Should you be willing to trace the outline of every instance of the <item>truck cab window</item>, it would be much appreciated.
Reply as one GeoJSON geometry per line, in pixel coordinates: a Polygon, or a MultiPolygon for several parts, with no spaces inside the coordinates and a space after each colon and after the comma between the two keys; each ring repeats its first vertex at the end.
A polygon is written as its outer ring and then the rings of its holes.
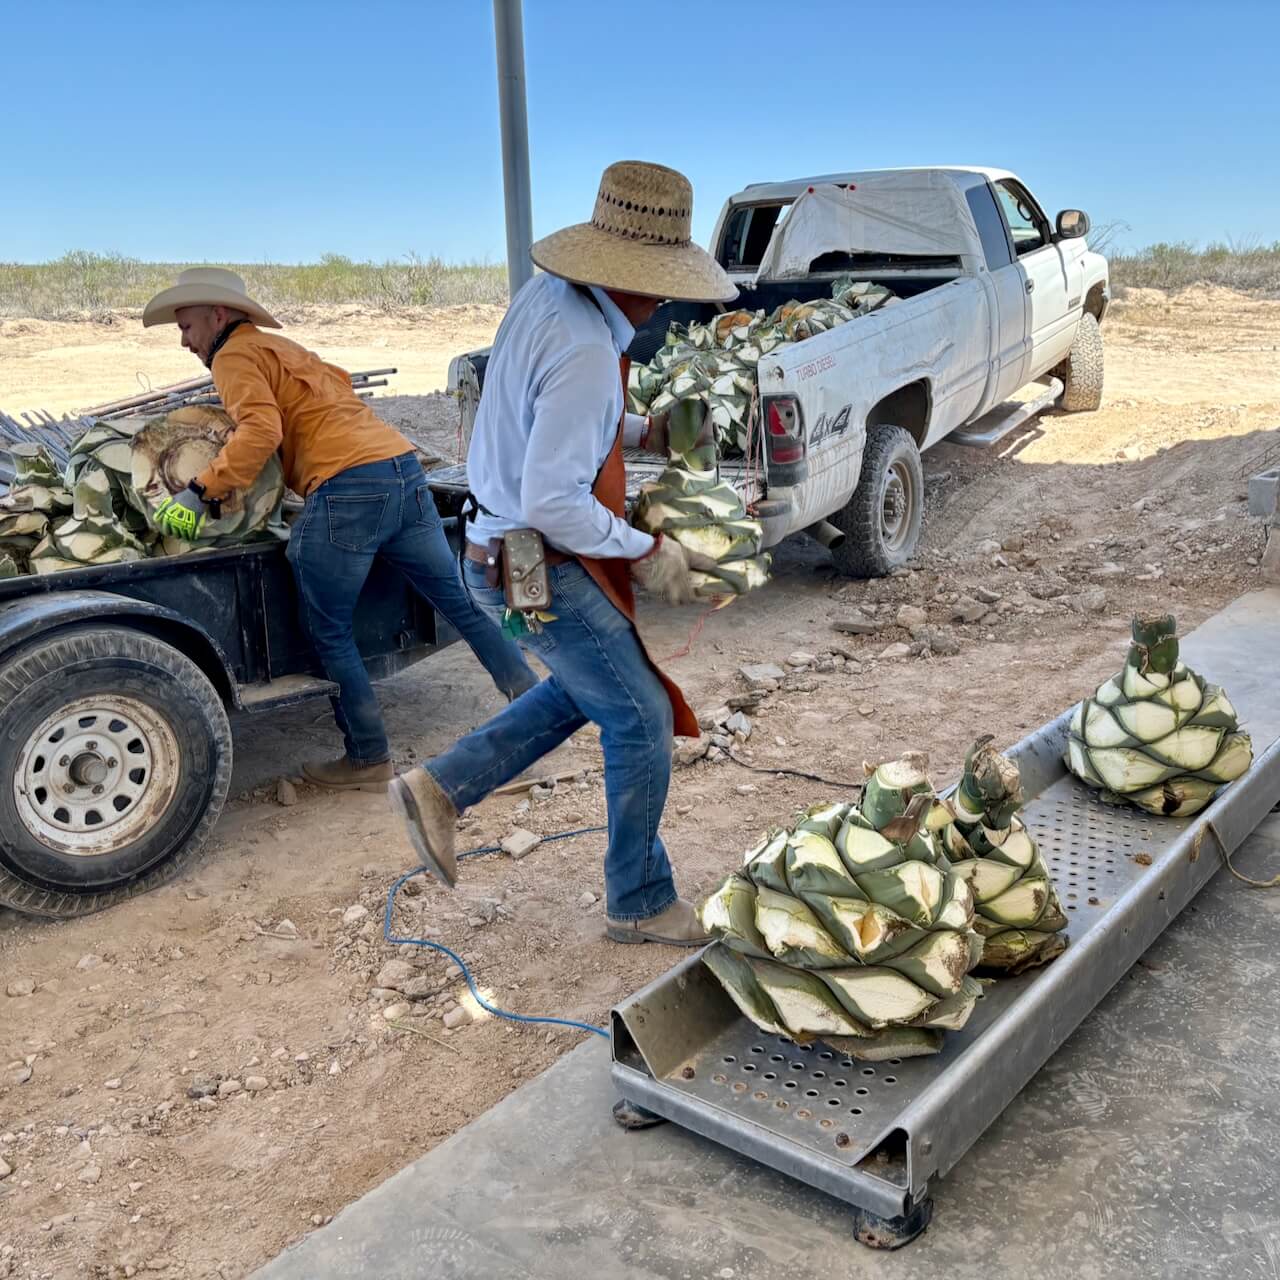
{"type": "Polygon", "coordinates": [[[778,204],[742,206],[735,210],[727,221],[720,246],[719,259],[727,271],[753,270],[759,267],[785,204],[778,204]]]}
{"type": "Polygon", "coordinates": [[[1005,224],[989,185],[985,182],[966,191],[966,198],[980,237],[988,270],[995,271],[1010,264],[1013,259],[1005,224]]]}
{"type": "Polygon", "coordinates": [[[1030,197],[1021,187],[1005,179],[995,184],[1002,209],[1012,237],[1016,253],[1020,256],[1045,246],[1049,243],[1047,222],[1030,197]]]}

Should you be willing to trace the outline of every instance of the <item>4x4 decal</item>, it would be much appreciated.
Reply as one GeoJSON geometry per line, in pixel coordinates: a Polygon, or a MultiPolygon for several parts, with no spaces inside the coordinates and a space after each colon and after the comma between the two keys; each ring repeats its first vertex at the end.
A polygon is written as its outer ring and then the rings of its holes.
{"type": "Polygon", "coordinates": [[[847,430],[851,420],[851,404],[846,404],[833,415],[824,413],[819,416],[809,441],[809,448],[813,448],[824,441],[843,434],[847,430]]]}

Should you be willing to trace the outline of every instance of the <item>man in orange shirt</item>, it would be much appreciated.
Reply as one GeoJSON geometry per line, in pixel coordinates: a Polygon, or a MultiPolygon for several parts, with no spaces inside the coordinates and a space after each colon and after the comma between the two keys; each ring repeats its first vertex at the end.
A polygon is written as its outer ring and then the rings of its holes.
{"type": "Polygon", "coordinates": [[[154,297],[143,311],[144,326],[177,323],[183,345],[205,363],[236,430],[213,463],[158,509],[156,522],[168,533],[194,541],[204,521],[232,491],[250,484],[273,453],[280,452],[287,485],[306,499],[303,515],[292,526],[288,554],[298,584],[304,622],[329,678],[340,687],[332,703],[347,752],[338,760],[304,765],[303,774],[318,784],[338,788],[384,790],[394,775],[384,722],[353,635],[353,610],[376,556],[391,562],[468,643],[509,701],[538,682],[517,648],[477,608],[464,587],[422,469],[408,440],[384,422],[353,392],[349,375],[293,342],[262,330],[280,328],[279,322],[249,297],[239,275],[219,268],[196,268],[180,273],[177,284],[154,297]]]}

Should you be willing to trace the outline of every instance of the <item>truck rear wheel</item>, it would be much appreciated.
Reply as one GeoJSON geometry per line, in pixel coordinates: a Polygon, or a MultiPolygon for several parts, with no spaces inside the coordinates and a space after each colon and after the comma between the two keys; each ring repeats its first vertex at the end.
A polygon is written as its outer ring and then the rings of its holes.
{"type": "Polygon", "coordinates": [[[922,525],[924,498],[924,477],[919,451],[912,436],[902,427],[884,424],[868,427],[859,482],[848,504],[829,518],[847,537],[832,553],[836,568],[843,575],[859,578],[879,577],[906,563],[914,553],[922,525]]]}
{"type": "Polygon", "coordinates": [[[1095,411],[1101,406],[1104,377],[1104,347],[1099,322],[1092,314],[1086,313],[1081,316],[1073,343],[1066,359],[1052,370],[1052,374],[1062,379],[1065,387],[1060,407],[1067,412],[1095,411]]]}
{"type": "Polygon", "coordinates": [[[170,880],[199,854],[224,803],[230,780],[233,739],[220,697],[199,667],[170,645],[136,630],[95,626],[72,629],[19,649],[0,668],[0,902],[23,912],[55,918],[75,917],[98,911],[170,880]]]}

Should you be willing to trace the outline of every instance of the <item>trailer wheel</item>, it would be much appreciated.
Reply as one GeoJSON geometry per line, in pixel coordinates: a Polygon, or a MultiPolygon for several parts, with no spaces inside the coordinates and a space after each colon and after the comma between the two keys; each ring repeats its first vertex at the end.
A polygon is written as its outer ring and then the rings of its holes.
{"type": "Polygon", "coordinates": [[[912,436],[902,427],[883,424],[868,428],[858,485],[846,506],[829,517],[832,523],[847,535],[844,543],[832,551],[835,566],[842,575],[859,578],[879,577],[906,563],[915,552],[922,524],[924,499],[924,477],[919,451],[912,436]]]}
{"type": "Polygon", "coordinates": [[[1072,346],[1066,358],[1051,373],[1061,379],[1065,385],[1060,407],[1067,412],[1095,411],[1101,406],[1104,378],[1104,346],[1099,322],[1092,314],[1085,312],[1080,318],[1072,346]]]}
{"type": "Polygon", "coordinates": [[[0,667],[0,902],[26,913],[67,919],[98,911],[170,880],[199,855],[227,796],[232,760],[231,731],[221,699],[201,669],[169,644],[128,628],[83,627],[64,631],[14,652],[0,667]]]}

